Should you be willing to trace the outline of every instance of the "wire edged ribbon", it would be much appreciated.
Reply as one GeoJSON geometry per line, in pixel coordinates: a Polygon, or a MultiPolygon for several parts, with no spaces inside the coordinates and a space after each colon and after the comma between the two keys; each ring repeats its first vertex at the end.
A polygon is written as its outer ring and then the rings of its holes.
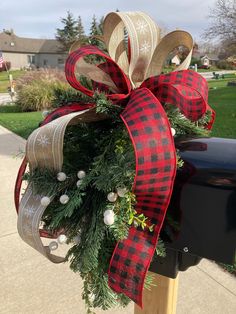
{"type": "MultiPolygon", "coordinates": [[[[208,126],[210,129],[214,120],[214,113],[207,103],[208,91],[206,80],[196,72],[185,70],[190,64],[193,42],[192,37],[186,32],[178,30],[168,34],[161,41],[159,36],[160,32],[158,27],[149,16],[141,12],[125,13],[118,12],[108,14],[104,21],[104,39],[109,55],[93,46],[84,46],[72,52],[66,61],[65,72],[67,79],[71,86],[89,96],[93,96],[96,90],[106,92],[107,96],[112,102],[121,104],[124,109],[120,116],[128,131],[134,148],[136,161],[136,173],[133,190],[136,196],[136,209],[138,213],[144,213],[155,226],[154,233],[131,226],[127,238],[117,244],[110,262],[109,273],[109,286],[117,292],[125,294],[142,307],[142,293],[145,276],[153,256],[172,192],[176,171],[176,158],[175,147],[168,119],[162,104],[167,103],[178,107],[182,114],[192,121],[196,121],[202,117],[208,109],[212,112],[212,118],[208,126]],[[189,48],[189,53],[184,61],[175,71],[168,74],[161,74],[163,65],[168,54],[180,45],[189,48]],[[83,86],[79,79],[81,75],[93,81],[93,90],[83,86]],[[103,62],[98,65],[85,62],[92,55],[96,55],[102,58],[103,62]],[[124,30],[128,33],[129,43],[125,41],[124,30]]],[[[93,122],[105,118],[96,112],[93,104],[86,105],[80,104],[58,109],[48,116],[41,127],[33,132],[27,141],[26,158],[32,171],[37,167],[50,169],[58,172],[62,169],[63,161],[63,143],[66,127],[70,124],[93,122]]],[[[51,255],[48,247],[43,246],[40,237],[44,234],[39,229],[40,220],[46,207],[41,205],[39,196],[33,194],[31,185],[29,185],[20,203],[18,222],[18,230],[22,239],[53,262],[61,262],[65,259],[51,255]]],[[[23,174],[26,160],[20,169],[16,185],[15,201],[18,208],[22,172],[23,174]]]]}

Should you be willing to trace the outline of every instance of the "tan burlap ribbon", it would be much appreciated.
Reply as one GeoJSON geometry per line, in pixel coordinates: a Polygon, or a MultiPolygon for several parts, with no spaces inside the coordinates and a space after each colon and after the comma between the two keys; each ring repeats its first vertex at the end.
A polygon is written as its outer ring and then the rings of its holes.
{"type": "MultiPolygon", "coordinates": [[[[110,56],[120,67],[125,72],[134,88],[139,87],[143,81],[149,77],[157,75],[161,73],[165,61],[170,52],[179,46],[186,46],[189,50],[189,54],[176,71],[186,69],[190,64],[193,42],[191,35],[184,31],[178,30],[170,33],[160,40],[160,30],[153,20],[147,14],[140,12],[131,12],[125,13],[118,12],[108,14],[104,21],[104,34],[103,38],[110,56]],[[130,61],[126,52],[128,48],[124,36],[125,29],[129,37],[130,51],[130,61]]],[[[105,118],[96,114],[94,108],[76,113],[72,113],[57,119],[39,128],[32,133],[27,141],[26,156],[31,171],[37,168],[48,168],[56,173],[61,171],[63,164],[63,144],[66,127],[71,124],[77,124],[81,122],[92,122],[105,118]]],[[[21,200],[18,219],[18,230],[20,235],[23,240],[54,263],[64,262],[64,258],[53,255],[50,251],[48,246],[44,246],[41,240],[39,232],[40,221],[47,206],[42,206],[40,201],[43,196],[49,196],[52,202],[54,195],[34,195],[31,183],[27,188],[21,200]]],[[[78,62],[77,67],[77,76],[83,75],[97,82],[104,83],[115,93],[119,92],[116,86],[109,76],[95,65],[89,64],[83,60],[78,62]]]]}

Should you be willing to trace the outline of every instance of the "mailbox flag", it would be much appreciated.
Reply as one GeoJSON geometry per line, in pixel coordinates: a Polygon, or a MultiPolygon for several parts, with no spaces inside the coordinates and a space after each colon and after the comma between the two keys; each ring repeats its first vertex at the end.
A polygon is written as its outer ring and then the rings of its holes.
{"type": "Polygon", "coordinates": [[[2,51],[0,51],[0,68],[4,67],[3,66],[3,60],[2,51]]]}

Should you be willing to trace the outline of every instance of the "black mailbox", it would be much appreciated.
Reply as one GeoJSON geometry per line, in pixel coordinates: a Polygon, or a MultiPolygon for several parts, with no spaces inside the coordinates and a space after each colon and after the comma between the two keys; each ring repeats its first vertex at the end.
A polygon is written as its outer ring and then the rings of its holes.
{"type": "Polygon", "coordinates": [[[177,174],[173,193],[161,235],[165,243],[167,250],[167,257],[155,259],[151,265],[150,270],[165,276],[175,278],[179,270],[185,270],[190,266],[196,265],[202,257],[228,264],[233,264],[235,259],[236,243],[236,140],[231,139],[211,138],[197,138],[199,139],[179,140],[176,144],[184,161],[184,166],[177,174]]]}

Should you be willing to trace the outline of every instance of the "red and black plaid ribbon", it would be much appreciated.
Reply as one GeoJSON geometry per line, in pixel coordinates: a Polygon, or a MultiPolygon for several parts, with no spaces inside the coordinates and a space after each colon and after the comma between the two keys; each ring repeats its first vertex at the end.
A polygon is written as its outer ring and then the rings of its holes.
{"type": "MultiPolygon", "coordinates": [[[[145,276],[154,253],[171,195],[176,172],[176,159],[174,143],[168,119],[162,105],[168,103],[178,107],[181,112],[192,121],[196,121],[204,115],[207,109],[212,112],[212,119],[208,126],[210,129],[214,120],[214,112],[207,103],[208,90],[206,80],[198,74],[192,71],[185,70],[149,78],[136,90],[132,90],[130,81],[118,65],[107,55],[94,46],[84,46],[70,54],[66,62],[65,71],[67,79],[71,86],[92,97],[96,90],[89,90],[80,83],[75,74],[75,67],[79,59],[95,54],[104,58],[105,62],[98,67],[108,74],[120,92],[116,94],[112,93],[104,84],[93,82],[96,88],[107,93],[107,98],[114,102],[121,102],[124,107],[121,117],[128,131],[134,148],[136,159],[136,174],[133,189],[137,199],[136,210],[150,219],[151,223],[155,225],[154,232],[131,227],[127,239],[117,244],[110,262],[109,273],[109,286],[117,292],[125,294],[142,307],[142,293],[145,276]]],[[[58,112],[59,108],[54,114],[63,114],[67,111],[58,112]]],[[[82,105],[77,111],[87,109],[82,105]]],[[[48,116],[47,123],[53,117],[48,116]]]]}

